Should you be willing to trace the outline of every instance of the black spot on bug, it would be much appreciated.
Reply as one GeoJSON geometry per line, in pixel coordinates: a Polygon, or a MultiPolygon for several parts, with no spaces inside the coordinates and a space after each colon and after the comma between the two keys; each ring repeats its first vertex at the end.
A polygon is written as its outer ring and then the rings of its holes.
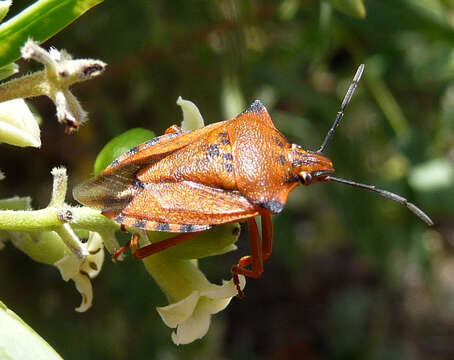
{"type": "Polygon", "coordinates": [[[228,153],[226,153],[223,155],[223,159],[228,161],[232,161],[233,159],[233,158],[232,154],[228,153]]]}
{"type": "Polygon", "coordinates": [[[220,143],[223,145],[229,145],[230,143],[229,139],[225,138],[224,138],[220,140],[220,143]]]}
{"type": "Polygon", "coordinates": [[[139,150],[138,146],[136,146],[132,148],[128,151],[128,155],[132,155],[136,154],[139,150]]]}
{"type": "Polygon", "coordinates": [[[137,228],[144,229],[146,226],[146,221],[144,220],[137,220],[132,226],[137,228]]]}
{"type": "Polygon", "coordinates": [[[180,135],[184,132],[182,131],[183,132],[178,132],[166,134],[160,137],[163,138],[172,138],[180,135]]]}
{"type": "Polygon", "coordinates": [[[228,133],[225,131],[224,131],[220,133],[219,134],[220,137],[224,137],[224,138],[228,137],[228,133]]]}
{"type": "Polygon", "coordinates": [[[223,166],[227,172],[231,173],[232,171],[233,173],[233,168],[232,164],[228,163],[224,163],[226,164],[223,164],[223,166]]]}
{"type": "Polygon", "coordinates": [[[141,190],[145,188],[145,183],[144,183],[141,181],[137,179],[135,179],[133,185],[134,189],[139,190],[141,190]]]}
{"type": "Polygon", "coordinates": [[[282,148],[283,146],[284,148],[284,144],[279,137],[275,136],[277,137],[274,137],[274,139],[277,145],[282,148]]]}
{"type": "Polygon", "coordinates": [[[255,100],[243,113],[253,112],[256,113],[260,113],[264,110],[266,110],[266,109],[263,103],[259,100],[255,100]]]}
{"type": "Polygon", "coordinates": [[[188,232],[194,232],[194,226],[190,224],[184,224],[180,226],[179,232],[183,232],[181,233],[188,232]]]}
{"type": "Polygon", "coordinates": [[[145,143],[146,147],[152,146],[153,145],[159,142],[159,138],[154,138],[150,140],[149,140],[145,143]]]}
{"type": "Polygon", "coordinates": [[[115,159],[110,165],[110,167],[114,167],[118,165],[119,164],[119,160],[117,159],[115,159]]]}
{"type": "Polygon", "coordinates": [[[281,165],[285,165],[285,164],[287,160],[285,156],[283,155],[279,155],[277,159],[277,160],[281,165]]]}
{"type": "Polygon", "coordinates": [[[219,146],[220,145],[214,144],[209,146],[208,146],[207,150],[208,152],[208,156],[213,157],[218,156],[220,155],[219,146]]]}
{"type": "Polygon", "coordinates": [[[298,167],[302,165],[303,165],[303,160],[301,159],[297,159],[292,161],[292,166],[294,167],[298,167]]]}
{"type": "Polygon", "coordinates": [[[261,207],[271,211],[271,212],[275,214],[279,213],[283,210],[284,206],[285,205],[276,200],[271,200],[273,201],[264,202],[260,202],[258,205],[261,207]]]}
{"type": "Polygon", "coordinates": [[[156,228],[157,231],[164,231],[164,232],[169,230],[170,228],[170,227],[169,223],[159,223],[157,227],[156,228]]]}
{"type": "Polygon", "coordinates": [[[216,149],[216,150],[209,151],[208,154],[211,157],[219,156],[220,154],[219,150],[216,149]]]}

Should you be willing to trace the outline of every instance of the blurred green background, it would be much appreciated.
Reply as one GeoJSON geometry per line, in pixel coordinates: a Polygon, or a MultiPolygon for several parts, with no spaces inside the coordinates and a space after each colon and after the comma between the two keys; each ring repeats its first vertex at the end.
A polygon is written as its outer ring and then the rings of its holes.
{"type": "MultiPolygon", "coordinates": [[[[365,0],[367,18],[357,19],[332,8],[328,2],[312,0],[256,1],[169,1],[105,1],[43,45],[66,49],[76,57],[100,58],[110,64],[102,77],[74,86],[74,92],[90,114],[90,121],[74,136],[64,135],[63,127],[56,122],[54,105],[46,97],[31,101],[42,116],[42,149],[23,149],[1,144],[0,167],[8,177],[0,183],[0,197],[32,195],[34,208],[46,207],[51,187],[50,169],[61,164],[69,168],[70,188],[91,175],[95,156],[109,139],[132,127],[146,127],[160,134],[170,125],[181,122],[181,110],[174,104],[179,95],[196,103],[208,124],[230,118],[258,97],[265,103],[277,127],[292,141],[312,150],[317,149],[335,117],[344,94],[359,63],[366,63],[365,73],[343,121],[325,154],[333,160],[337,176],[375,185],[396,192],[420,206],[432,217],[436,225],[430,229],[404,207],[365,191],[336,184],[319,184],[294,190],[284,211],[273,219],[275,225],[274,252],[261,279],[248,281],[245,299],[234,299],[226,311],[214,316],[208,336],[190,345],[177,347],[170,341],[170,332],[153,307],[167,304],[164,296],[140,263],[130,257],[118,265],[106,258],[105,267],[94,283],[94,306],[83,315],[72,311],[81,301],[72,283],[64,283],[55,268],[35,263],[8,244],[1,254],[0,269],[1,299],[38,332],[66,359],[454,359],[454,310],[454,0],[365,0]]],[[[247,232],[244,227],[239,251],[202,261],[201,265],[213,282],[230,277],[229,267],[248,252],[247,232]]],[[[25,7],[29,1],[15,0],[12,15],[25,7]]],[[[22,69],[38,68],[35,64],[20,62],[22,69]]]]}

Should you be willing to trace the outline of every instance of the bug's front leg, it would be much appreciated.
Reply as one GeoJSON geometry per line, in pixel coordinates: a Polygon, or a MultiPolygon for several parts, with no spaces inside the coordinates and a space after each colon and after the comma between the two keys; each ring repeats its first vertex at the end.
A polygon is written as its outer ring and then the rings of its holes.
{"type": "Polygon", "coordinates": [[[254,218],[248,219],[248,224],[250,236],[251,250],[251,255],[243,257],[240,259],[238,264],[232,267],[233,280],[238,292],[238,296],[242,297],[244,295],[241,289],[238,275],[243,275],[249,277],[256,278],[260,277],[263,272],[263,261],[270,257],[272,249],[273,229],[270,214],[265,214],[261,216],[262,222],[262,245],[261,243],[257,225],[254,218]],[[252,270],[246,269],[247,265],[252,265],[252,270]]]}

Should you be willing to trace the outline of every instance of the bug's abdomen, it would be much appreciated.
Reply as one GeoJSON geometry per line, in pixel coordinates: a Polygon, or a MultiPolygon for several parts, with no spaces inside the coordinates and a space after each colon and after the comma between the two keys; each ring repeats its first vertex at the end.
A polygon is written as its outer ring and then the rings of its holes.
{"type": "Polygon", "coordinates": [[[213,131],[205,137],[178,150],[157,162],[150,165],[137,173],[137,179],[145,183],[177,182],[187,180],[216,188],[228,190],[237,190],[234,173],[232,150],[228,133],[221,128],[213,131]]]}

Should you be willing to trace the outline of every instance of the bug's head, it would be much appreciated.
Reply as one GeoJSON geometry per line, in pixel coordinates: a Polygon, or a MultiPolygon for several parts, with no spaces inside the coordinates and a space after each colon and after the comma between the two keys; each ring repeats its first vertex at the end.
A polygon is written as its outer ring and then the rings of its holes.
{"type": "Polygon", "coordinates": [[[305,150],[298,145],[293,144],[291,150],[291,158],[292,170],[302,185],[309,185],[317,182],[326,181],[327,176],[334,172],[334,168],[330,159],[320,154],[305,150]]]}

